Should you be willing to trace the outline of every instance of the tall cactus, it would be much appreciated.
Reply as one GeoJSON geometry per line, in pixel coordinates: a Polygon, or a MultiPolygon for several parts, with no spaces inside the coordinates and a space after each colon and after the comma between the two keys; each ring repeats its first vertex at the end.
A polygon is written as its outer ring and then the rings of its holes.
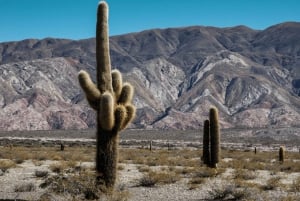
{"type": "Polygon", "coordinates": [[[209,147],[210,141],[210,133],[209,128],[210,130],[210,124],[209,120],[205,120],[204,122],[203,133],[203,163],[207,165],[211,164],[210,163],[210,149],[209,151],[210,145],[209,147]]]}
{"type": "Polygon", "coordinates": [[[220,159],[220,132],[219,127],[218,112],[217,108],[214,107],[210,109],[209,113],[210,131],[210,138],[211,142],[210,151],[211,157],[210,159],[211,161],[210,165],[212,168],[216,168],[218,163],[220,159]]]}
{"type": "Polygon", "coordinates": [[[133,87],[128,83],[123,83],[121,73],[117,70],[111,71],[111,65],[109,51],[108,18],[108,6],[106,2],[102,1],[98,4],[96,34],[96,50],[97,72],[97,85],[93,83],[88,73],[84,71],[80,71],[78,75],[79,82],[86,96],[87,100],[90,105],[97,113],[97,138],[96,162],[97,180],[98,184],[103,184],[108,188],[114,187],[116,177],[118,157],[118,146],[119,132],[124,129],[133,119],[135,115],[135,108],[132,104],[133,92],[133,87]]]}

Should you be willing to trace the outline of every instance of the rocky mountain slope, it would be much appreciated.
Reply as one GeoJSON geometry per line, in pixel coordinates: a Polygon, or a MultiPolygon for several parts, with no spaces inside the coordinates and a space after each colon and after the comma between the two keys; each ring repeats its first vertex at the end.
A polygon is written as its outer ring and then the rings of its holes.
{"type": "MultiPolygon", "coordinates": [[[[112,62],[113,66],[123,72],[125,79],[132,83],[135,87],[136,96],[134,101],[138,109],[136,121],[131,126],[137,128],[182,129],[199,128],[208,114],[209,106],[219,107],[222,127],[255,127],[278,126],[299,126],[300,111],[300,24],[293,21],[273,26],[261,31],[255,30],[242,26],[227,28],[206,27],[200,26],[180,28],[158,29],[111,37],[110,41],[112,62]]],[[[77,80],[77,72],[81,69],[85,69],[95,76],[95,39],[89,39],[76,41],[61,39],[46,38],[42,40],[31,39],[15,42],[0,43],[0,130],[73,129],[81,129],[95,126],[94,118],[95,114],[88,106],[80,89],[77,80]]]]}

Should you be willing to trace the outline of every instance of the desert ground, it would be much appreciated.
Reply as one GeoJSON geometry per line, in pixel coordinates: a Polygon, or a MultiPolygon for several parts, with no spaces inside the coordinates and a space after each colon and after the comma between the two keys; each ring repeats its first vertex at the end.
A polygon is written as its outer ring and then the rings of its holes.
{"type": "Polygon", "coordinates": [[[18,131],[0,132],[0,200],[131,200],[135,201],[162,200],[270,200],[300,200],[300,155],[299,151],[300,143],[300,128],[264,128],[246,129],[221,129],[221,159],[217,169],[208,168],[201,162],[202,150],[202,131],[198,130],[186,131],[128,130],[120,134],[118,177],[116,188],[110,195],[105,196],[94,186],[95,130],[88,130],[26,131],[18,131]],[[278,154],[279,146],[286,146],[285,162],[278,162],[278,154]],[[61,144],[65,146],[61,151],[61,144]],[[257,153],[253,153],[256,147],[257,153]],[[152,146],[150,151],[150,141],[152,146]]]}

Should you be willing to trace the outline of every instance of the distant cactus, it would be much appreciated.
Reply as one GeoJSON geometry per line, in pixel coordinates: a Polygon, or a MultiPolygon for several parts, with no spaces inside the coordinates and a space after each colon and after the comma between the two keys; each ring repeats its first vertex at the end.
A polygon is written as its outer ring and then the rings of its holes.
{"type": "Polygon", "coordinates": [[[80,71],[78,77],[81,87],[85,93],[88,102],[92,108],[96,110],[97,114],[97,136],[96,167],[98,184],[103,184],[108,188],[114,187],[116,176],[118,156],[118,145],[119,131],[123,130],[133,119],[135,115],[135,108],[132,104],[133,92],[133,87],[128,83],[123,83],[121,73],[117,70],[111,71],[111,67],[109,51],[108,20],[108,6],[106,2],[101,1],[98,6],[96,36],[96,50],[97,72],[97,85],[93,83],[88,73],[84,71],[80,71]]]}
{"type": "Polygon", "coordinates": [[[203,133],[203,162],[204,164],[209,165],[210,163],[210,152],[209,148],[211,147],[209,147],[210,141],[210,133],[209,129],[210,125],[208,124],[210,124],[209,120],[205,120],[204,122],[203,133]]]}
{"type": "Polygon", "coordinates": [[[210,160],[210,165],[212,168],[216,168],[220,158],[220,134],[219,125],[218,112],[217,108],[214,108],[214,107],[210,109],[209,113],[210,131],[210,143],[211,141],[210,148],[210,156],[211,156],[210,160]]]}
{"type": "Polygon", "coordinates": [[[284,146],[280,146],[279,151],[279,161],[283,163],[285,158],[285,147],[284,146]]]}
{"type": "Polygon", "coordinates": [[[65,146],[61,141],[60,146],[60,150],[63,151],[64,151],[65,146]]]}
{"type": "Polygon", "coordinates": [[[212,168],[217,168],[217,163],[219,162],[220,154],[220,132],[219,127],[218,112],[217,108],[211,108],[209,112],[209,120],[205,120],[204,122],[203,135],[203,155],[202,157],[203,163],[207,165],[212,168]]]}

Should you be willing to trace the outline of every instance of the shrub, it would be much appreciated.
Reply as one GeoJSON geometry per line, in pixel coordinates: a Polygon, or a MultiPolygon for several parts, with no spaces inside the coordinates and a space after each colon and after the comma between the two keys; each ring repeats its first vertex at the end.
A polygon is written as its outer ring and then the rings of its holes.
{"type": "Polygon", "coordinates": [[[172,173],[166,172],[158,172],[150,171],[150,172],[143,176],[139,181],[139,182],[138,186],[151,187],[157,184],[166,184],[175,183],[179,178],[177,177],[180,177],[173,172],[172,173]]]}
{"type": "Polygon", "coordinates": [[[32,183],[24,183],[26,184],[22,184],[15,186],[15,192],[31,192],[35,190],[35,185],[32,183]]]}
{"type": "Polygon", "coordinates": [[[47,177],[48,175],[48,171],[46,170],[42,171],[44,170],[36,170],[35,172],[35,176],[38,177],[47,177]]]}
{"type": "Polygon", "coordinates": [[[0,169],[4,172],[8,171],[7,170],[16,166],[15,162],[11,160],[0,160],[0,169]]]}
{"type": "Polygon", "coordinates": [[[282,178],[278,177],[274,177],[270,178],[267,182],[265,186],[264,184],[262,187],[262,190],[274,190],[278,187],[280,186],[280,179],[282,178]]]}
{"type": "Polygon", "coordinates": [[[254,171],[251,171],[243,169],[236,169],[234,173],[234,178],[236,179],[251,180],[256,178],[256,175],[254,171]]]}

